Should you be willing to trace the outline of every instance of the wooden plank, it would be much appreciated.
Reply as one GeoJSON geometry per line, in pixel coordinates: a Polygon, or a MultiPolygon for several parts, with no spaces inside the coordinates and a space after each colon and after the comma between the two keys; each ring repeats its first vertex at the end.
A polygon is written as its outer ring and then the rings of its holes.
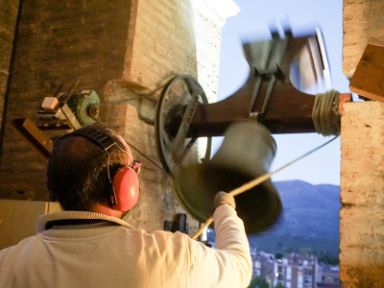
{"type": "Polygon", "coordinates": [[[22,136],[34,146],[44,157],[48,158],[53,150],[53,144],[52,140],[45,135],[35,124],[33,121],[27,118],[17,118],[12,121],[13,126],[20,132],[22,136]]]}
{"type": "Polygon", "coordinates": [[[382,102],[384,102],[384,46],[376,45],[372,44],[368,44],[362,56],[350,81],[350,90],[353,92],[370,99],[382,102]]]}

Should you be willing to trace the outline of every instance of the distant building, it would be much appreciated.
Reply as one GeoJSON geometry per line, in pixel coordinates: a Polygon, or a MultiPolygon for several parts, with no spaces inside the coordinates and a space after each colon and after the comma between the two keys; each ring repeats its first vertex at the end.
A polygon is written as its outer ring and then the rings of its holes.
{"type": "Polygon", "coordinates": [[[258,251],[254,248],[250,250],[253,262],[253,273],[254,277],[259,277],[264,279],[269,285],[269,287],[275,287],[279,285],[286,288],[340,288],[339,274],[339,270],[338,266],[333,266],[321,263],[318,263],[317,258],[313,255],[303,255],[292,253],[287,256],[280,257],[276,257],[272,254],[258,251]]]}
{"type": "Polygon", "coordinates": [[[337,288],[341,287],[341,284],[339,278],[339,266],[324,264],[320,264],[319,266],[319,270],[317,288],[337,288]]]}
{"type": "Polygon", "coordinates": [[[274,278],[274,270],[275,256],[272,254],[266,253],[261,251],[257,253],[256,249],[252,249],[251,251],[251,255],[253,262],[253,273],[254,277],[259,277],[265,279],[267,283],[269,283],[271,287],[272,286],[274,278]]]}
{"type": "Polygon", "coordinates": [[[317,277],[318,265],[317,258],[312,255],[305,256],[293,253],[288,256],[284,257],[280,259],[276,259],[274,266],[274,272],[275,276],[273,284],[275,286],[280,284],[284,287],[289,288],[316,288],[316,281],[317,277]]]}

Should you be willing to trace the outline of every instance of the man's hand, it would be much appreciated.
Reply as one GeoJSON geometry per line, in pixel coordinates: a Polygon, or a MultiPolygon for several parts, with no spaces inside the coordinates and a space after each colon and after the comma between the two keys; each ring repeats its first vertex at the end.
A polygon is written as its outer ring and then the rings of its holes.
{"type": "Polygon", "coordinates": [[[214,203],[215,207],[216,208],[223,204],[227,204],[234,208],[236,208],[236,204],[233,196],[225,192],[221,191],[215,195],[214,203]]]}

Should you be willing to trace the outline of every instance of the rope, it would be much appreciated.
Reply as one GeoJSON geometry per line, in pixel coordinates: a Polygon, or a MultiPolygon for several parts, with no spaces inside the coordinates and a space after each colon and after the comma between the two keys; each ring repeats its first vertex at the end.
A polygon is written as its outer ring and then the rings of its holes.
{"type": "Polygon", "coordinates": [[[315,128],[316,132],[325,136],[334,135],[340,135],[340,115],[338,111],[339,96],[339,92],[335,90],[331,90],[324,93],[318,94],[315,96],[315,100],[312,112],[312,118],[315,128]]]}
{"type": "MultiPolygon", "coordinates": [[[[272,172],[267,173],[260,176],[228,192],[231,196],[236,196],[245,192],[267,180],[277,173],[298,161],[304,158],[318,150],[334,141],[339,136],[336,136],[324,143],[294,159],[272,172]]],[[[206,221],[200,228],[192,238],[192,239],[196,240],[213,221],[213,217],[211,215],[206,221]]]]}

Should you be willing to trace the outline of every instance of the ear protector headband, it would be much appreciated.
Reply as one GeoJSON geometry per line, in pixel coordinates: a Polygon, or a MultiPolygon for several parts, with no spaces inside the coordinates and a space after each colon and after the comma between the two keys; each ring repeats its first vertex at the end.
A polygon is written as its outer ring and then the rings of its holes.
{"type": "MultiPolygon", "coordinates": [[[[107,168],[108,180],[109,180],[111,189],[108,193],[110,205],[115,209],[120,211],[125,212],[134,207],[138,200],[140,192],[138,176],[138,171],[141,163],[135,160],[131,167],[123,166],[119,166],[118,169],[112,169],[108,163],[107,168]]],[[[84,130],[80,129],[73,132],[69,135],[76,136],[80,136],[86,138],[105,151],[108,155],[108,161],[110,160],[109,150],[114,146],[123,151],[124,151],[112,137],[98,130],[84,130]]]]}

